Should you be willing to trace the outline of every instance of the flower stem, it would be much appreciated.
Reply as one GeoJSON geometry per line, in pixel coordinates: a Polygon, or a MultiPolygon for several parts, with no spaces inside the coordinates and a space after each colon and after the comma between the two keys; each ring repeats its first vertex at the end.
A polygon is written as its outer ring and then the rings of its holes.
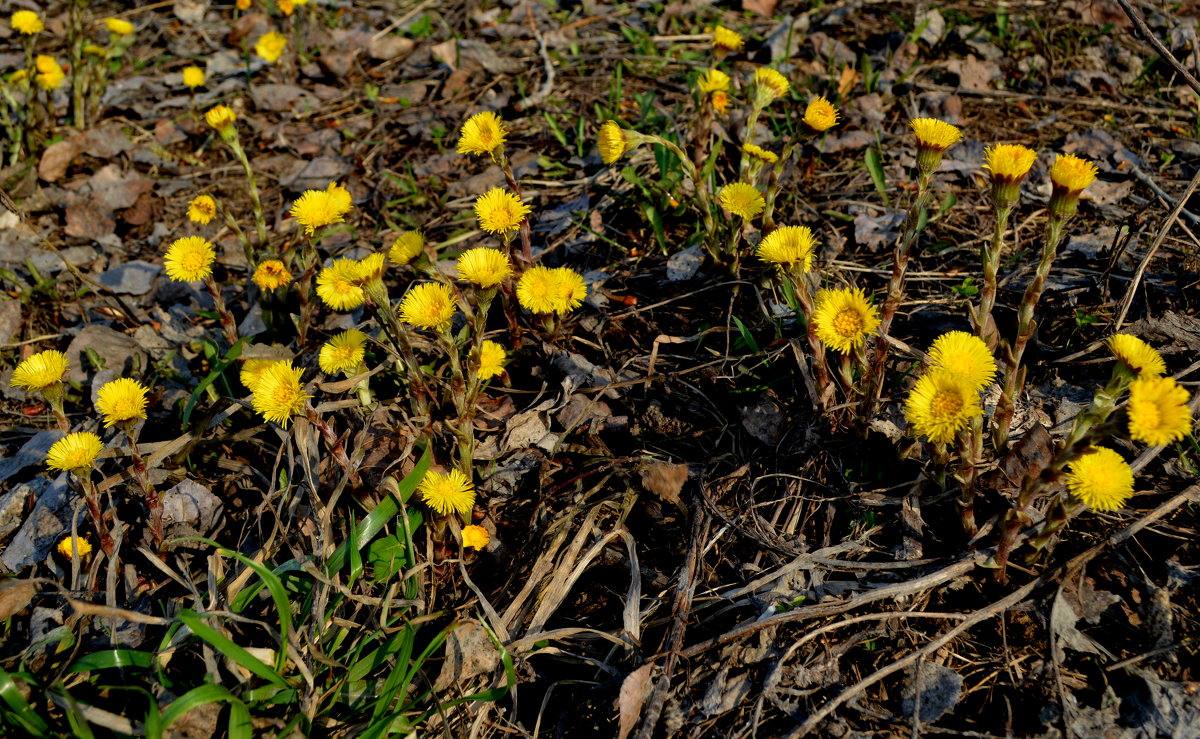
{"type": "Polygon", "coordinates": [[[161,499],[150,480],[146,464],[137,447],[137,439],[133,422],[123,425],[128,450],[133,461],[132,473],[142,490],[149,514],[150,530],[157,550],[162,551],[164,538],[163,523],[163,508],[161,499]]]}
{"type": "MultiPolygon", "coordinates": [[[[254,172],[239,139],[236,135],[226,139],[229,146],[243,167],[246,175],[248,190],[251,200],[255,218],[256,231],[260,246],[266,246],[268,242],[264,212],[254,172]]],[[[255,264],[252,248],[248,258],[251,265],[255,264]]]]}
{"type": "Polygon", "coordinates": [[[992,313],[997,293],[997,276],[1003,248],[1004,235],[1013,208],[1012,204],[996,204],[996,221],[990,245],[986,241],[981,247],[981,259],[983,282],[980,293],[980,304],[974,315],[976,333],[994,352],[998,341],[998,335],[992,313]]]}
{"type": "Polygon", "coordinates": [[[231,348],[238,342],[238,335],[236,323],[232,314],[228,309],[222,297],[220,287],[211,274],[205,279],[205,284],[213,298],[215,309],[220,319],[225,337],[231,348]]]}

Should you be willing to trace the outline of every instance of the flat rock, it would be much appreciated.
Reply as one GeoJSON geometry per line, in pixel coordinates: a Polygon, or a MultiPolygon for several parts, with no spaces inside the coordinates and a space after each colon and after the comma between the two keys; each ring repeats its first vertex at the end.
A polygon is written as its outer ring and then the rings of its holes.
{"type": "Polygon", "coordinates": [[[104,363],[103,369],[115,370],[122,375],[128,375],[135,367],[145,369],[147,360],[146,354],[133,338],[102,325],[93,324],[83,328],[70,344],[66,352],[69,364],[66,379],[77,382],[86,382],[93,367],[87,356],[87,350],[92,349],[104,363]]]}
{"type": "Polygon", "coordinates": [[[0,483],[29,466],[41,464],[45,459],[50,447],[64,435],[58,430],[42,430],[33,435],[13,456],[0,459],[0,483]]]}
{"type": "Polygon", "coordinates": [[[18,334],[20,327],[22,315],[21,304],[19,300],[2,300],[0,304],[0,343],[10,343],[18,334]]]}
{"type": "Polygon", "coordinates": [[[703,252],[701,246],[698,244],[671,255],[667,261],[666,268],[668,281],[677,282],[690,280],[698,273],[703,261],[703,252]]]}
{"type": "Polygon", "coordinates": [[[161,271],[163,266],[140,260],[135,260],[108,270],[98,276],[96,280],[114,293],[134,295],[144,295],[152,289],[154,280],[161,271]]]}
{"type": "MultiPolygon", "coordinates": [[[[0,569],[10,572],[15,572],[25,567],[43,562],[69,527],[69,520],[74,496],[68,483],[67,474],[63,473],[37,495],[35,507],[0,557],[0,569]]],[[[83,530],[89,525],[82,511],[77,525],[83,530]]]]}
{"type": "Polygon", "coordinates": [[[223,506],[222,501],[205,486],[191,480],[184,480],[168,490],[162,496],[164,526],[183,524],[202,533],[210,531],[219,521],[223,506]]]}

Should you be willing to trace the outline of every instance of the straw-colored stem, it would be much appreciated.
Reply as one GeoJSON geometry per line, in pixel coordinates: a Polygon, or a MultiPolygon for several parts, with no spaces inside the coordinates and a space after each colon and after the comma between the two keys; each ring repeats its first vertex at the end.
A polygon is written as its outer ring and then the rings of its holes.
{"type": "Polygon", "coordinates": [[[80,485],[101,549],[110,557],[114,551],[114,543],[110,534],[107,522],[101,509],[98,493],[90,478],[90,469],[85,471],[73,473],[80,485]]]}
{"type": "MultiPolygon", "coordinates": [[[[256,230],[260,246],[266,247],[268,240],[265,221],[265,216],[255,175],[249,160],[237,136],[232,136],[227,139],[228,144],[238,160],[242,164],[247,180],[247,187],[254,213],[256,230]]],[[[253,252],[249,256],[249,263],[254,264],[253,252]]]]}
{"type": "Polygon", "coordinates": [[[134,423],[125,424],[123,428],[128,449],[133,462],[132,473],[142,490],[149,516],[150,530],[157,550],[161,552],[164,540],[163,521],[163,507],[161,498],[151,482],[145,461],[137,447],[137,438],[134,423]]]}

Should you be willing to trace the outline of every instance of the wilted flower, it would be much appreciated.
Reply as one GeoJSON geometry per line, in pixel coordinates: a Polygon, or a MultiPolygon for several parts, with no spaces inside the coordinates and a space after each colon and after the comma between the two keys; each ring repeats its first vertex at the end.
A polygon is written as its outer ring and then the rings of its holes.
{"type": "Polygon", "coordinates": [[[178,239],[169,246],[164,259],[165,269],[169,278],[174,281],[191,282],[203,280],[212,274],[212,265],[215,259],[215,253],[210,242],[200,236],[191,236],[178,239]]]}

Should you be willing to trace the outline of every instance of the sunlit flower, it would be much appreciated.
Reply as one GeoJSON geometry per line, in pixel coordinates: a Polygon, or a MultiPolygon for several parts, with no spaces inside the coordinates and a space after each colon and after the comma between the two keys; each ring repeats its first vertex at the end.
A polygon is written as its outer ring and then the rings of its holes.
{"type": "Polygon", "coordinates": [[[494,156],[505,146],[507,130],[502,121],[494,112],[486,111],[471,116],[463,125],[457,147],[457,153],[494,156]]]}
{"type": "Polygon", "coordinates": [[[329,199],[330,208],[335,212],[343,216],[353,208],[352,196],[348,189],[336,182],[330,182],[326,189],[326,193],[329,199]]]}
{"type": "Polygon", "coordinates": [[[818,96],[807,105],[803,119],[804,123],[815,133],[822,133],[837,124],[840,116],[836,108],[823,96],[818,96]]]}
{"type": "Polygon", "coordinates": [[[582,275],[568,267],[553,268],[552,299],[555,313],[564,314],[580,306],[587,295],[586,283],[582,275]]]}
{"type": "Polygon", "coordinates": [[[1052,183],[1052,191],[1049,205],[1052,213],[1062,217],[1070,217],[1076,212],[1079,196],[1095,179],[1098,171],[1096,164],[1071,154],[1059,154],[1052,165],[1050,172],[1052,183]]]}
{"type": "Polygon", "coordinates": [[[1125,334],[1116,334],[1106,339],[1105,344],[1117,359],[1141,378],[1159,377],[1165,374],[1166,370],[1165,362],[1159,352],[1138,337],[1125,334]]]}
{"type": "Polygon", "coordinates": [[[461,516],[469,513],[474,505],[475,495],[474,487],[465,474],[457,469],[452,469],[445,474],[434,471],[427,472],[418,486],[423,502],[440,515],[446,516],[453,513],[461,516]]]}
{"type": "Polygon", "coordinates": [[[443,284],[435,282],[428,282],[415,285],[409,289],[400,303],[399,312],[401,320],[418,328],[435,331],[448,327],[456,309],[456,300],[451,290],[443,284]]]}
{"type": "Polygon", "coordinates": [[[1135,380],[1130,384],[1127,411],[1129,423],[1128,428],[1130,437],[1152,446],[1163,446],[1181,439],[1192,430],[1191,412],[1188,405],[1189,395],[1186,389],[1178,385],[1174,379],[1169,377],[1147,377],[1135,380]]]}
{"type": "Polygon", "coordinates": [[[976,387],[967,379],[945,368],[935,367],[917,380],[906,399],[904,413],[915,434],[927,436],[931,442],[942,443],[951,441],[957,432],[967,426],[971,419],[982,414],[976,387]]]}
{"type": "Polygon", "coordinates": [[[779,157],[774,153],[754,144],[748,143],[744,143],[742,146],[743,153],[762,163],[769,164],[773,164],[777,162],[779,157]]]}
{"type": "Polygon", "coordinates": [[[721,50],[728,52],[735,52],[741,49],[744,45],[744,40],[742,36],[736,32],[722,26],[718,25],[712,28],[712,45],[721,50]]]}
{"type": "Polygon", "coordinates": [[[504,236],[516,232],[532,209],[523,203],[520,198],[502,188],[497,187],[490,190],[475,201],[475,212],[481,228],[487,232],[504,236]]]}
{"type": "Polygon", "coordinates": [[[803,274],[810,270],[815,246],[815,240],[811,230],[804,226],[783,226],[771,231],[759,244],[756,251],[759,258],[778,267],[783,271],[796,275],[803,274]]]}
{"type": "Polygon", "coordinates": [[[18,10],[12,14],[10,21],[11,27],[17,32],[24,35],[34,35],[45,29],[42,21],[36,12],[29,10],[18,10]]]}
{"type": "Polygon", "coordinates": [[[425,244],[424,235],[416,229],[399,234],[392,243],[388,253],[389,260],[396,265],[406,265],[423,252],[425,244]]]}
{"type": "Polygon", "coordinates": [[[105,428],[146,418],[147,388],[135,380],[128,378],[119,378],[105,384],[98,390],[95,404],[102,417],[105,428]]]}
{"type": "Polygon", "coordinates": [[[279,260],[272,259],[261,262],[256,269],[252,277],[253,282],[264,292],[272,291],[290,283],[292,279],[292,275],[283,262],[279,260]]]}
{"type": "Polygon", "coordinates": [[[815,298],[814,314],[812,318],[817,338],[827,347],[840,353],[846,354],[863,343],[866,336],[875,332],[880,322],[877,309],[868,301],[865,291],[861,289],[839,288],[820,290],[815,298]]]}
{"type": "Polygon", "coordinates": [[[206,195],[200,195],[190,201],[187,210],[187,217],[193,222],[205,225],[211,222],[216,215],[217,211],[216,201],[210,196],[206,195]]]}
{"type": "Polygon", "coordinates": [[[748,220],[752,219],[761,213],[765,206],[765,200],[759,191],[752,185],[742,182],[735,182],[723,187],[718,196],[718,201],[722,207],[734,214],[748,220]]]}
{"type": "Polygon", "coordinates": [[[602,161],[606,164],[611,164],[621,157],[626,152],[626,146],[621,127],[614,120],[608,120],[601,126],[598,137],[598,147],[602,157],[602,161]]]}
{"type": "Polygon", "coordinates": [[[462,279],[475,284],[483,288],[491,288],[503,282],[513,271],[509,260],[502,250],[483,247],[479,247],[468,250],[461,255],[457,264],[457,272],[462,279]]]}
{"type": "Polygon", "coordinates": [[[235,5],[239,11],[243,11],[248,10],[252,5],[252,0],[235,0],[235,5]]]}
{"type": "Polygon", "coordinates": [[[365,300],[365,294],[362,285],[358,260],[340,257],[329,266],[322,269],[317,278],[317,295],[330,308],[337,311],[350,311],[362,305],[365,300]]]}
{"type": "Polygon", "coordinates": [[[344,216],[351,208],[347,191],[334,183],[325,190],[306,190],[294,203],[289,212],[304,229],[307,234],[311,235],[319,228],[344,221],[344,216]]]}
{"type": "Polygon", "coordinates": [[[265,359],[249,359],[244,361],[239,373],[239,378],[243,386],[252,391],[254,387],[268,368],[283,360],[265,359]]]}
{"type": "Polygon", "coordinates": [[[202,86],[206,83],[206,78],[204,70],[197,66],[187,66],[182,71],[182,82],[186,87],[194,89],[202,86]]]}
{"type": "Polygon", "coordinates": [[[164,259],[165,269],[169,278],[174,281],[191,282],[203,280],[212,274],[212,265],[215,259],[215,253],[211,243],[202,237],[192,236],[178,239],[169,246],[164,259]]]}
{"type": "Polygon", "coordinates": [[[990,172],[993,189],[993,197],[999,204],[1006,205],[1015,202],[1019,197],[1019,185],[1031,168],[1038,154],[1033,150],[1020,144],[1002,144],[985,149],[985,161],[984,168],[990,172]]]}
{"type": "Polygon", "coordinates": [[[68,361],[66,355],[56,350],[46,350],[30,356],[20,362],[14,371],[11,380],[11,386],[21,388],[31,392],[36,392],[61,382],[68,368],[68,361]]]}
{"type": "Polygon", "coordinates": [[[981,388],[992,382],[997,370],[997,365],[985,342],[973,334],[962,331],[949,331],[936,338],[929,351],[931,366],[940,367],[961,378],[974,388],[981,388]]]}
{"type": "Polygon", "coordinates": [[[258,39],[255,45],[255,50],[256,54],[270,64],[275,63],[283,53],[287,44],[287,37],[276,31],[271,31],[266,33],[258,39]]]}
{"type": "Polygon", "coordinates": [[[125,36],[133,34],[135,30],[134,25],[126,20],[113,17],[106,17],[103,21],[108,31],[114,35],[125,36]]]}
{"type": "Polygon", "coordinates": [[[294,12],[295,8],[295,4],[294,0],[276,0],[276,7],[286,16],[291,16],[294,12]]]}
{"type": "Polygon", "coordinates": [[[788,93],[790,86],[788,78],[776,70],[766,67],[760,67],[755,71],[754,78],[756,89],[756,101],[760,106],[764,106],[788,93]]]}
{"type": "Polygon", "coordinates": [[[103,448],[103,443],[97,434],[90,432],[74,432],[67,435],[52,445],[48,451],[46,463],[50,469],[65,471],[72,471],[79,474],[92,467],[97,457],[103,448]]]}
{"type": "Polygon", "coordinates": [[[303,369],[294,367],[290,361],[277,361],[266,367],[259,378],[253,383],[251,405],[266,421],[273,421],[286,428],[289,424],[293,416],[301,412],[308,396],[304,394],[301,379],[303,369]]]}
{"type": "Polygon", "coordinates": [[[91,553],[93,548],[89,541],[85,537],[72,536],[68,535],[61,540],[57,546],[57,550],[61,555],[70,559],[82,559],[91,553]]]}
{"type": "Polygon", "coordinates": [[[516,295],[521,306],[534,313],[542,314],[554,312],[555,305],[554,298],[554,286],[556,278],[553,270],[544,266],[537,265],[528,269],[521,275],[516,288],[516,295]]]}
{"type": "Polygon", "coordinates": [[[715,111],[723,114],[727,112],[729,102],[729,98],[727,93],[723,91],[713,92],[711,96],[710,101],[715,111]]]}
{"type": "Polygon", "coordinates": [[[728,75],[719,69],[713,68],[702,73],[697,81],[698,88],[702,94],[710,94],[716,92],[728,92],[731,82],[728,75]]]}
{"type": "Polygon", "coordinates": [[[358,261],[359,283],[369,295],[378,294],[383,287],[382,280],[386,265],[386,256],[381,252],[374,252],[358,261]]]}
{"type": "Polygon", "coordinates": [[[65,72],[53,57],[45,55],[37,55],[35,62],[37,73],[35,80],[36,84],[43,90],[51,90],[56,89],[62,85],[65,78],[65,72]]]}
{"type": "Polygon", "coordinates": [[[482,550],[490,543],[490,536],[488,532],[484,527],[477,525],[468,525],[462,528],[462,544],[464,548],[471,548],[477,550],[482,550]]]}
{"type": "Polygon", "coordinates": [[[923,170],[929,172],[935,169],[940,164],[943,153],[961,139],[962,133],[960,129],[939,119],[929,118],[918,118],[910,121],[910,126],[915,135],[918,147],[917,158],[918,167],[923,170]]]}
{"type": "Polygon", "coordinates": [[[1069,464],[1065,483],[1072,494],[1090,508],[1097,511],[1110,511],[1122,508],[1133,492],[1134,475],[1130,466],[1116,451],[1103,447],[1094,447],[1069,464]]]}
{"type": "Polygon", "coordinates": [[[481,345],[477,359],[478,363],[477,376],[482,380],[487,380],[503,373],[507,357],[506,351],[499,343],[489,340],[484,340],[481,345]]]}
{"type": "Polygon", "coordinates": [[[205,119],[209,126],[221,133],[224,137],[234,131],[233,125],[236,120],[236,115],[232,109],[224,105],[216,105],[205,113],[205,119]]]}
{"type": "Polygon", "coordinates": [[[365,345],[368,337],[362,331],[351,329],[336,335],[323,345],[319,354],[319,365],[323,373],[330,374],[352,370],[360,366],[365,356],[365,345]]]}

